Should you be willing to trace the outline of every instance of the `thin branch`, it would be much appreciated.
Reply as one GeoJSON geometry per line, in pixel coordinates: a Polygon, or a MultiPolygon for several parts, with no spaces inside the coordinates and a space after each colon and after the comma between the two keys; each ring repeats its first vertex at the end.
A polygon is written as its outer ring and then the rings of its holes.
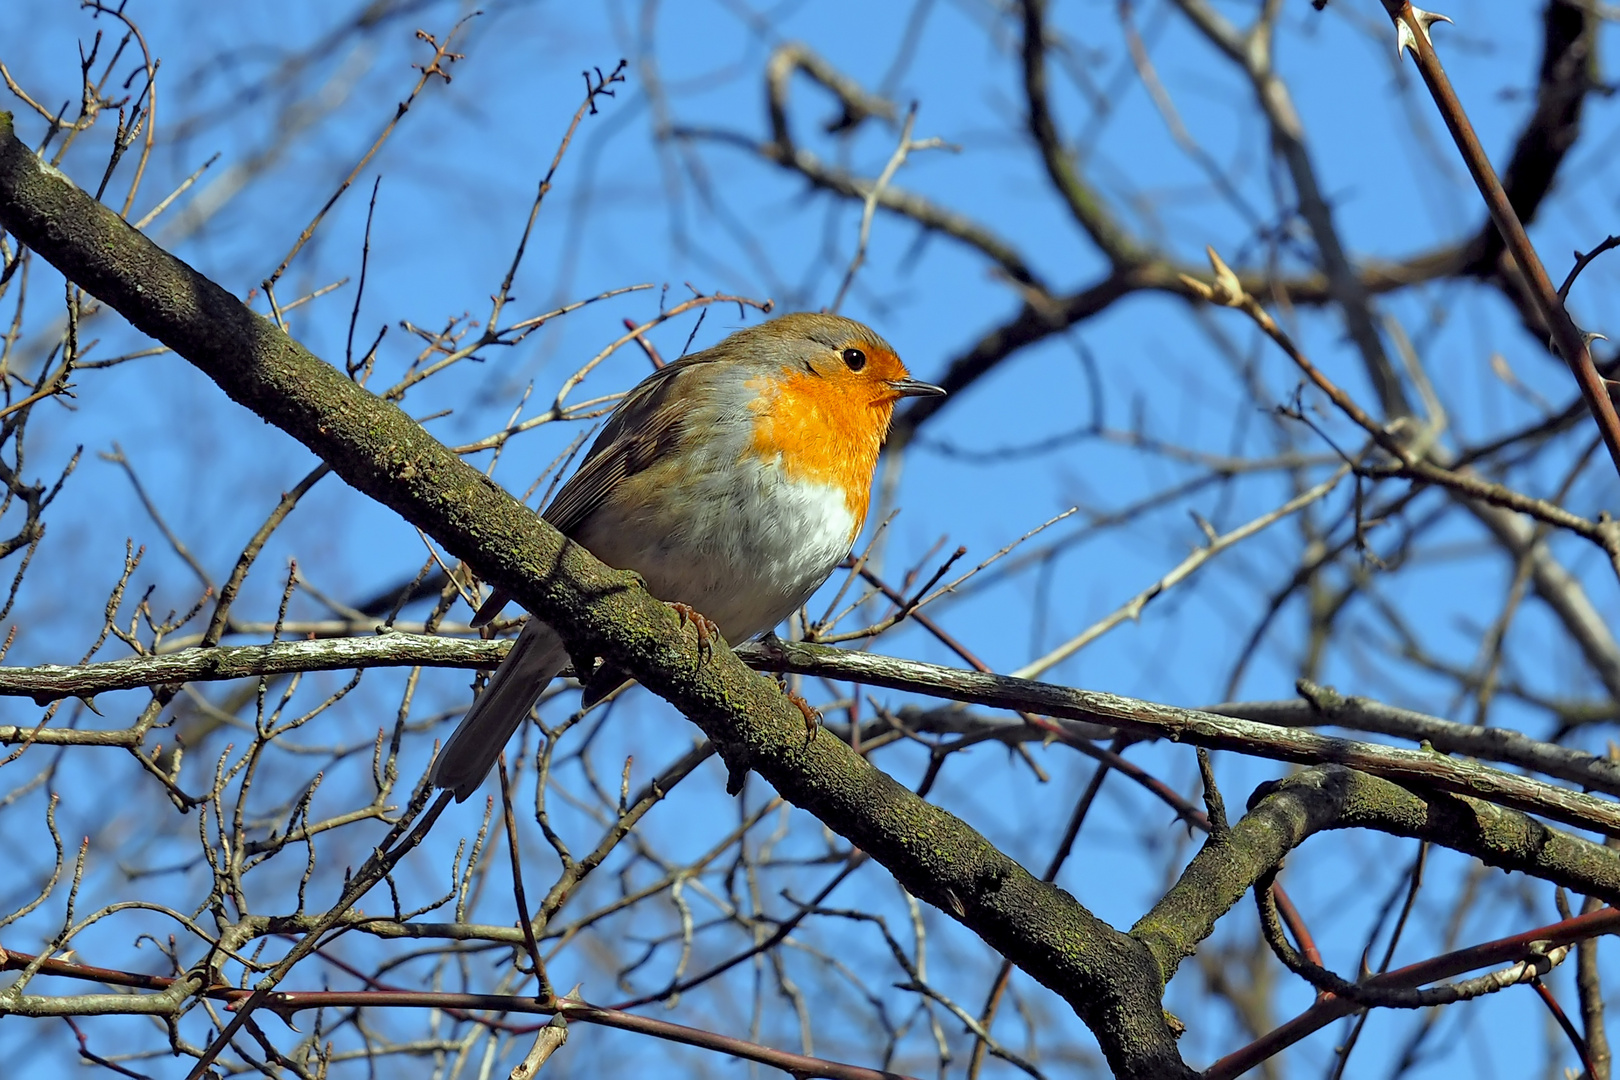
{"type": "Polygon", "coordinates": [[[1573,374],[1616,467],[1620,471],[1620,419],[1604,381],[1593,362],[1586,337],[1572,321],[1535,250],[1433,48],[1428,28],[1434,17],[1417,11],[1407,0],[1381,0],[1397,29],[1400,49],[1408,49],[1498,229],[1529,290],[1531,300],[1573,374]]]}
{"type": "Polygon", "coordinates": [[[938,137],[920,140],[911,139],[919,106],[914,102],[907,112],[898,143],[887,164],[865,196],[856,251],[828,310],[835,313],[839,311],[857,273],[865,261],[875,212],[883,193],[913,151],[947,147],[938,137]]]}

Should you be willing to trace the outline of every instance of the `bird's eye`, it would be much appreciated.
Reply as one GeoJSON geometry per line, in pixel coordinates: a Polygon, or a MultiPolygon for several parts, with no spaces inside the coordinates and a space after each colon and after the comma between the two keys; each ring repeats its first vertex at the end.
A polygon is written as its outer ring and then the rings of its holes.
{"type": "Polygon", "coordinates": [[[867,357],[862,350],[854,348],[848,348],[842,351],[841,357],[843,361],[850,370],[857,372],[863,369],[867,361],[867,357]]]}

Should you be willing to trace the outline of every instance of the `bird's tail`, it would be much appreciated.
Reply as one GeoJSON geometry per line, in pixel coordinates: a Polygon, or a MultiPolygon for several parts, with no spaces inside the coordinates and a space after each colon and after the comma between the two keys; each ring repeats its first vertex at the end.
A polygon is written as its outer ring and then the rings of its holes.
{"type": "Polygon", "coordinates": [[[515,730],[520,726],[548,684],[570,661],[560,638],[541,620],[530,619],[476,701],[450,736],[432,767],[431,781],[435,787],[453,789],[457,801],[464,801],[480,786],[515,730]]]}

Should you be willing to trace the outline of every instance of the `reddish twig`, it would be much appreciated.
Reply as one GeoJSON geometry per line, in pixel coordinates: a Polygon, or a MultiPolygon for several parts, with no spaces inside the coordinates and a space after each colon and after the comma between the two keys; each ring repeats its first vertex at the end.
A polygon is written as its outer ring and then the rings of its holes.
{"type": "Polygon", "coordinates": [[[1615,464],[1620,471],[1620,417],[1595,366],[1585,336],[1572,321],[1530,241],[1433,48],[1427,28],[1435,17],[1414,7],[1408,0],[1382,0],[1384,7],[1398,29],[1400,46],[1410,48],[1418,69],[1479,190],[1492,219],[1522,275],[1531,300],[1573,374],[1615,464]]]}
{"type": "Polygon", "coordinates": [[[634,333],[634,341],[643,351],[655,370],[663,368],[666,364],[654,344],[640,330],[634,319],[627,317],[622,320],[624,328],[634,333]]]}
{"type": "Polygon", "coordinates": [[[95,1053],[89,1048],[88,1037],[71,1016],[64,1016],[63,1018],[76,1037],[80,1055],[86,1062],[98,1065],[135,1080],[152,1080],[149,1076],[129,1069],[95,1053]]]}
{"type": "Polygon", "coordinates": [[[1569,1039],[1582,1063],[1586,1077],[1596,1080],[1599,1075],[1589,1053],[1586,1042],[1559,1004],[1544,980],[1537,978],[1530,984],[1548,1008],[1561,1028],[1569,1039]]]}
{"type": "Polygon", "coordinates": [[[272,988],[301,960],[319,946],[322,937],[377,883],[387,876],[403,857],[420,844],[451,800],[452,792],[442,790],[431,806],[422,811],[433,790],[424,785],[418,789],[406,811],[347,885],[337,904],[324,915],[315,930],[305,935],[258,983],[253,991],[244,994],[244,1000],[233,1005],[236,1015],[209,1044],[188,1074],[187,1080],[200,1080],[211,1072],[210,1066],[248,1020],[253,1011],[274,996],[272,988]]]}
{"type": "MultiPolygon", "coordinates": [[[[1608,907],[1592,913],[1442,955],[1364,980],[1361,985],[1369,990],[1417,987],[1482,967],[1516,960],[1525,956],[1533,944],[1556,947],[1620,931],[1620,909],[1608,907]]],[[[1355,1012],[1361,1005],[1328,992],[1307,1010],[1256,1040],[1211,1064],[1201,1075],[1200,1080],[1231,1080],[1345,1015],[1355,1012]]]]}

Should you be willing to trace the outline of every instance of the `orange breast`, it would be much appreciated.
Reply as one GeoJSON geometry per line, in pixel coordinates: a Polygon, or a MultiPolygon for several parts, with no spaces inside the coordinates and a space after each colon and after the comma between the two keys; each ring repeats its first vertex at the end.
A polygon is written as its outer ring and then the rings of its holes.
{"type": "Polygon", "coordinates": [[[784,372],[776,377],[749,381],[749,387],[757,393],[753,407],[757,413],[751,451],[763,460],[775,460],[791,480],[827,484],[842,489],[858,535],[868,507],[872,480],[881,444],[892,414],[893,402],[858,392],[860,388],[845,381],[835,381],[809,373],[784,372]]]}

